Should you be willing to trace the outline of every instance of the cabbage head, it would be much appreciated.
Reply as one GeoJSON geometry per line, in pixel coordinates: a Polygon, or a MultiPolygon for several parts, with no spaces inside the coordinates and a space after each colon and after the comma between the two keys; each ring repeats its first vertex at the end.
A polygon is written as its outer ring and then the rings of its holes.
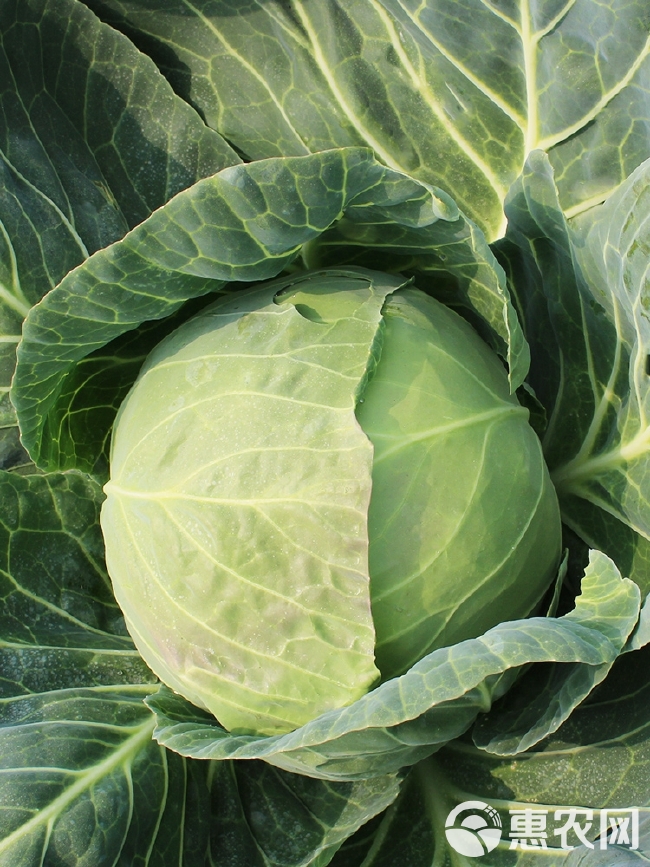
{"type": "Polygon", "coordinates": [[[510,393],[502,362],[459,315],[397,277],[352,268],[304,273],[222,297],[165,339],[151,354],[119,412],[113,433],[111,470],[102,517],[109,571],[131,635],[144,659],[168,686],[212,714],[230,731],[266,735],[290,731],[329,710],[349,705],[383,680],[400,675],[430,651],[479,635],[501,621],[525,616],[536,608],[556,572],[561,543],[559,510],[537,437],[528,422],[528,413],[510,393]]]}

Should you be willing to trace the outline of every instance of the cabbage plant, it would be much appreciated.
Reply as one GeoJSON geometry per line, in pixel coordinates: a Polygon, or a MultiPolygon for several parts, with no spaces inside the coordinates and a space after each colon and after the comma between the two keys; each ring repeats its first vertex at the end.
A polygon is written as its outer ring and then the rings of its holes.
{"type": "Polygon", "coordinates": [[[217,0],[0,0],[0,748],[0,867],[332,865],[339,867],[628,864],[650,857],[648,668],[650,561],[647,250],[650,203],[650,41],[646,0],[358,0],[233,2],[217,0]],[[444,822],[466,800],[502,817],[498,847],[475,858],[454,850],[444,822]],[[599,827],[599,810],[638,808],[637,848],[599,827]],[[511,847],[511,822],[547,818],[546,847],[511,847]],[[589,815],[594,815],[562,843],[553,816],[589,815]],[[220,650],[204,627],[220,615],[220,650]],[[205,421],[188,396],[205,393],[205,421]],[[298,669],[285,663],[312,642],[298,669]],[[259,410],[272,394],[282,411],[259,410]]]}

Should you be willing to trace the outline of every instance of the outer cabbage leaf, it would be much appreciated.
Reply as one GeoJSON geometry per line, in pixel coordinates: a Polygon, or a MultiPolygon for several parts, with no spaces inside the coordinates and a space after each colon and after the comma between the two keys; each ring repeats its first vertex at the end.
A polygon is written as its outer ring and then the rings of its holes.
{"type": "Polygon", "coordinates": [[[156,681],[129,639],[104,568],[101,532],[97,520],[102,497],[98,484],[78,472],[21,476],[0,472],[0,593],[3,602],[0,620],[0,860],[1,867],[39,867],[44,863],[90,867],[118,863],[156,867],[221,867],[326,864],[342,841],[396,797],[399,781],[395,775],[358,783],[326,783],[292,775],[263,763],[216,763],[187,760],[168,751],[151,739],[155,720],[141,701],[156,681]],[[296,833],[287,837],[286,815],[296,833]]]}
{"type": "Polygon", "coordinates": [[[504,230],[502,202],[532,149],[546,149],[557,174],[561,205],[571,216],[599,202],[650,154],[648,127],[650,120],[650,30],[645,0],[358,0],[235,2],[220,0],[191,4],[178,0],[87,0],[88,4],[152,55],[180,95],[199,108],[208,122],[251,159],[300,154],[334,146],[369,145],[385,164],[445,189],[492,240],[504,230]]]}
{"type": "Polygon", "coordinates": [[[631,634],[623,652],[631,652],[639,649],[650,643],[650,593],[645,600],[640,611],[639,620],[635,629],[631,634]]]}
{"type": "Polygon", "coordinates": [[[650,681],[648,677],[649,647],[618,659],[605,680],[555,733],[530,750],[502,759],[474,747],[467,736],[451,743],[413,769],[405,781],[398,799],[383,815],[350,838],[331,862],[332,867],[399,867],[407,862],[412,867],[467,865],[479,862],[479,858],[467,858],[451,848],[445,834],[445,821],[451,810],[466,801],[482,802],[498,812],[503,830],[497,849],[480,854],[480,862],[495,867],[642,867],[650,854],[650,681]],[[546,848],[535,846],[511,848],[512,811],[534,810],[544,826],[546,848]],[[602,810],[625,818],[628,809],[638,808],[638,848],[633,849],[633,822],[628,812],[627,840],[607,840],[604,849],[600,838],[602,810]],[[572,830],[565,835],[569,849],[561,849],[561,835],[556,832],[564,825],[573,807],[579,827],[584,828],[586,844],[572,830]],[[582,811],[593,810],[591,820],[582,811]],[[564,812],[555,819],[555,811],[564,812]]]}
{"type": "MultiPolygon", "coordinates": [[[[501,755],[515,755],[529,749],[555,730],[570,716],[573,711],[609,673],[611,665],[597,667],[552,665],[532,666],[518,681],[516,687],[504,696],[492,712],[478,719],[473,730],[473,742],[482,749],[501,755]]],[[[594,575],[608,576],[613,584],[620,575],[612,560],[600,552],[592,551],[584,580],[593,580],[594,575]]],[[[638,649],[650,640],[647,630],[650,594],[642,607],[637,625],[625,644],[622,653],[638,649]]],[[[611,620],[610,627],[613,631],[612,639],[618,643],[622,637],[620,629],[626,625],[620,621],[611,620]]],[[[583,610],[583,619],[590,619],[593,612],[583,610]]]]}
{"type": "Polygon", "coordinates": [[[0,731],[3,816],[0,822],[0,866],[38,867],[48,862],[88,867],[118,863],[148,867],[220,867],[327,864],[340,844],[363,823],[387,807],[399,792],[395,775],[356,783],[332,783],[300,777],[261,763],[211,763],[184,759],[158,745],[151,737],[154,719],[142,702],[143,687],[117,685],[112,688],[63,689],[0,702],[0,731]],[[291,817],[289,834],[285,817],[291,817]]]}
{"type": "Polygon", "coordinates": [[[0,619],[3,686],[9,694],[30,694],[64,683],[69,686],[116,682],[110,679],[118,672],[124,682],[153,681],[140,659],[126,630],[121,612],[115,601],[103,560],[103,542],[98,520],[103,495],[98,484],[78,472],[22,476],[1,472],[0,477],[0,589],[3,604],[0,619]],[[109,672],[107,682],[102,672],[109,672]]]}
{"type": "Polygon", "coordinates": [[[78,0],[4,0],[0,5],[0,104],[3,120],[0,129],[0,466],[17,469],[28,461],[18,442],[15,415],[7,397],[23,318],[37,301],[90,254],[118,239],[181,189],[227,165],[241,160],[219,135],[206,127],[194,110],[175,94],[150,59],[139,52],[124,36],[101,22],[78,0]]]}
{"type": "Polygon", "coordinates": [[[557,485],[570,497],[579,497],[613,515],[650,541],[650,522],[647,481],[650,470],[650,384],[649,373],[650,341],[648,263],[650,248],[650,160],[639,167],[605,203],[583,220],[576,245],[576,255],[594,296],[603,307],[615,330],[616,336],[610,374],[605,383],[598,383],[597,392],[600,399],[580,451],[556,470],[557,485]]]}
{"type": "MultiPolygon", "coordinates": [[[[445,194],[379,165],[366,149],[342,149],[300,158],[272,159],[226,169],[182,192],[115,244],[96,253],[66,277],[32,312],[25,324],[12,393],[20,421],[23,442],[38,465],[51,469],[72,466],[90,470],[97,462],[96,449],[82,445],[78,454],[69,432],[73,427],[78,438],[84,432],[68,422],[71,407],[67,380],[80,360],[145,321],[162,319],[178,311],[185,301],[218,290],[231,281],[260,281],[274,276],[296,259],[305,243],[315,238],[359,202],[361,210],[369,210],[368,197],[375,197],[386,222],[392,221],[418,233],[419,243],[432,251],[445,247],[447,270],[461,290],[472,297],[479,317],[485,309],[493,319],[496,299],[500,299],[502,313],[500,339],[505,343],[514,327],[511,377],[515,387],[526,372],[527,354],[505,290],[505,276],[477,229],[463,217],[445,194]]],[[[128,386],[116,373],[116,393],[125,394],[128,386]]],[[[88,413],[88,426],[93,426],[97,417],[88,413]]]]}
{"type": "MultiPolygon", "coordinates": [[[[261,758],[274,765],[306,775],[328,779],[359,779],[392,772],[402,767],[415,764],[467,730],[480,712],[484,712],[511,686],[518,669],[533,662],[579,663],[602,670],[613,663],[638,619],[640,594],[633,582],[619,577],[614,570],[594,568],[588,577],[574,610],[560,619],[538,618],[501,623],[478,638],[434,651],[414,665],[405,675],[389,680],[348,707],[326,713],[289,734],[258,737],[227,733],[216,721],[164,687],[147,701],[159,720],[154,735],[161,743],[183,755],[199,758],[225,759],[261,758]]],[[[569,714],[575,703],[565,704],[565,714],[555,717],[555,728],[569,714]]],[[[576,701],[583,699],[585,692],[576,696],[576,701]]]]}
{"type": "Polygon", "coordinates": [[[579,231],[570,231],[560,209],[549,162],[540,152],[532,155],[520,180],[514,185],[506,205],[509,222],[507,237],[496,247],[507,269],[532,354],[530,382],[547,413],[548,423],[541,440],[560,500],[564,521],[588,543],[609,553],[624,574],[634,578],[646,593],[650,587],[647,564],[650,553],[650,526],[646,482],[650,468],[649,384],[647,358],[650,351],[650,332],[647,319],[647,293],[648,209],[650,205],[650,163],[644,163],[606,202],[583,217],[579,231]]]}

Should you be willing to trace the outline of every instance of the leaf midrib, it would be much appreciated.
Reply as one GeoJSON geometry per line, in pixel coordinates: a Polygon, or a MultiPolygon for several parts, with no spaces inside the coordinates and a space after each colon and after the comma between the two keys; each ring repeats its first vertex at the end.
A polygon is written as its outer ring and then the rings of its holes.
{"type": "Polygon", "coordinates": [[[43,808],[31,819],[0,841],[0,854],[7,853],[16,842],[25,837],[42,825],[46,825],[51,828],[51,823],[78,797],[101,779],[123,765],[130,764],[134,756],[141,748],[144,743],[151,740],[156,723],[153,715],[136,728],[131,736],[127,738],[120,748],[90,769],[65,791],[43,808]]]}

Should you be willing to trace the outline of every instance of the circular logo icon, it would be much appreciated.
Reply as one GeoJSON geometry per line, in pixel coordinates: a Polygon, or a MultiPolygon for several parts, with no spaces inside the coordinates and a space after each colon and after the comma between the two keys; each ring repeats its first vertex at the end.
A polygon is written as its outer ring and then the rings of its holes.
{"type": "Polygon", "coordinates": [[[502,824],[498,812],[492,807],[482,801],[467,801],[460,804],[449,813],[445,823],[445,831],[448,843],[457,852],[467,857],[479,857],[495,849],[499,842],[502,834],[502,824]]]}

